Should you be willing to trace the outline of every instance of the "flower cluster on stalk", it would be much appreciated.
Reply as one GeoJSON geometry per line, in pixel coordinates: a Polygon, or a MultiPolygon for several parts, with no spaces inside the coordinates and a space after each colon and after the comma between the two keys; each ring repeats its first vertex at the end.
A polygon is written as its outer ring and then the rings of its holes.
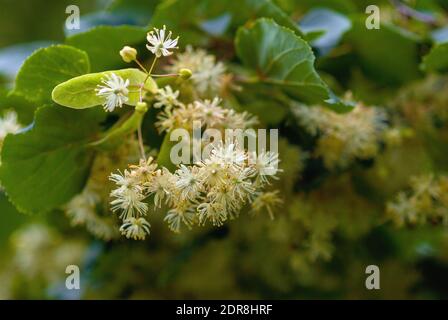
{"type": "MultiPolygon", "coordinates": [[[[136,240],[143,240],[151,233],[148,212],[158,209],[166,211],[165,220],[173,232],[180,232],[182,226],[190,228],[194,225],[203,225],[209,222],[215,226],[221,226],[225,221],[237,217],[245,205],[250,205],[256,213],[265,208],[273,216],[272,208],[281,203],[278,192],[265,190],[271,179],[276,178],[279,159],[277,153],[265,151],[259,154],[245,150],[234,141],[213,142],[209,155],[192,165],[180,165],[174,172],[165,167],[158,165],[153,157],[146,157],[144,153],[145,149],[140,130],[138,136],[141,154],[139,163],[122,170],[113,170],[108,179],[115,185],[110,194],[110,209],[116,213],[122,224],[119,230],[125,237],[136,240]]],[[[172,33],[164,28],[151,30],[147,36],[148,42],[147,49],[155,55],[149,72],[137,58],[137,51],[127,45],[119,52],[125,62],[134,62],[150,77],[178,77],[183,84],[191,77],[187,84],[191,84],[194,92],[186,102],[179,100],[179,82],[168,82],[178,87],[174,88],[169,85],[157,89],[151,100],[145,100],[144,83],[131,86],[129,79],[124,79],[113,72],[107,75],[97,89],[97,96],[103,99],[104,110],[111,112],[129,102],[129,94],[135,86],[140,94],[140,103],[147,101],[155,108],[160,110],[155,124],[159,132],[168,134],[175,129],[185,129],[191,134],[194,124],[200,122],[201,130],[209,128],[221,130],[251,128],[257,123],[257,119],[246,112],[238,112],[222,104],[222,100],[217,97],[223,82],[225,69],[223,64],[202,50],[194,50],[190,47],[176,58],[168,68],[171,73],[166,75],[154,75],[152,71],[158,58],[171,55],[173,49],[177,48],[178,38],[172,39],[172,33]]],[[[95,197],[89,197],[88,189],[84,193],[74,198],[67,208],[67,212],[74,223],[78,221],[89,226],[87,222],[93,220],[92,211],[97,202],[95,197]],[[84,208],[84,210],[72,210],[76,206],[84,208]]]]}
{"type": "Polygon", "coordinates": [[[315,156],[322,157],[325,166],[329,169],[344,168],[351,164],[356,159],[368,159],[376,156],[379,152],[380,142],[383,137],[387,127],[386,116],[382,109],[374,107],[368,107],[361,104],[357,105],[354,110],[347,114],[339,114],[327,108],[319,106],[308,106],[294,103],[292,107],[292,111],[300,124],[308,134],[317,137],[317,143],[315,156]]]}
{"type": "MultiPolygon", "coordinates": [[[[96,91],[97,96],[103,99],[103,106],[105,111],[110,112],[114,111],[116,107],[121,107],[129,101],[129,87],[130,83],[129,79],[125,79],[113,72],[104,77],[102,80],[102,84],[97,86],[96,91]]],[[[166,27],[164,25],[162,29],[155,28],[147,34],[147,49],[155,55],[153,62],[153,66],[157,59],[163,56],[168,56],[172,54],[172,49],[177,49],[178,37],[174,39],[171,39],[172,34],[170,30],[167,34],[166,27]]],[[[148,75],[151,75],[152,68],[148,72],[137,59],[137,50],[126,45],[120,52],[120,54],[123,60],[128,63],[135,61],[148,75]]],[[[143,89],[144,83],[141,84],[141,89],[143,89]]],[[[179,70],[175,70],[176,74],[180,71],[179,70]]],[[[143,97],[141,94],[141,100],[143,97]]]]}
{"type": "Polygon", "coordinates": [[[176,72],[182,68],[187,68],[191,70],[193,74],[191,78],[191,83],[199,95],[200,96],[216,95],[221,91],[224,81],[226,68],[223,63],[216,61],[215,56],[208,54],[204,49],[194,49],[190,46],[187,46],[186,51],[177,55],[176,59],[167,68],[167,72],[176,72]]]}
{"type": "Polygon", "coordinates": [[[92,234],[96,237],[107,241],[118,237],[119,233],[115,226],[116,221],[110,216],[109,207],[109,192],[111,183],[109,179],[110,172],[116,168],[126,167],[129,162],[133,162],[139,159],[138,145],[137,140],[131,137],[121,144],[119,147],[107,152],[98,152],[94,160],[92,167],[91,174],[82,192],[70,200],[63,208],[72,225],[75,226],[83,226],[92,234]]]}
{"type": "Polygon", "coordinates": [[[150,157],[147,161],[141,160],[138,165],[131,166],[125,171],[111,174],[110,179],[116,183],[117,188],[111,192],[111,208],[118,213],[123,222],[121,232],[129,238],[138,239],[144,239],[149,232],[149,223],[144,219],[149,209],[148,201],[156,208],[167,208],[165,219],[172,231],[179,232],[182,226],[190,228],[194,225],[203,225],[209,222],[215,226],[221,226],[225,221],[237,217],[244,205],[254,202],[254,210],[259,210],[266,205],[272,215],[271,206],[277,205],[280,201],[277,193],[264,193],[263,189],[275,175],[265,176],[263,173],[277,167],[278,163],[278,156],[269,152],[255,156],[233,144],[215,146],[209,157],[191,166],[181,165],[172,173],[167,169],[154,163],[154,159],[150,157]]]}
{"type": "Polygon", "coordinates": [[[164,110],[158,115],[158,120],[156,126],[160,132],[168,132],[175,128],[181,128],[191,130],[194,122],[198,121],[206,127],[220,129],[242,129],[249,128],[255,125],[258,121],[255,117],[246,112],[237,113],[234,109],[225,108],[220,105],[221,101],[217,96],[212,100],[197,100],[191,103],[185,104],[177,100],[178,90],[174,94],[168,85],[167,90],[171,92],[171,96],[168,103],[166,98],[161,99],[157,96],[159,102],[165,106],[164,110]]]}

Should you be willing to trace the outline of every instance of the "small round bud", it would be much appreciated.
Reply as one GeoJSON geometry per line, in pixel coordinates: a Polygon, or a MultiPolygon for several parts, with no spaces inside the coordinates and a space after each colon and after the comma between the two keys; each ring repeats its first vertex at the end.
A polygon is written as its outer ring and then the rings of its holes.
{"type": "Polygon", "coordinates": [[[129,63],[135,60],[137,55],[137,50],[134,48],[128,46],[124,46],[122,50],[120,50],[120,55],[125,62],[128,63],[129,63]]]}
{"type": "Polygon", "coordinates": [[[179,70],[179,75],[181,79],[185,80],[189,79],[192,75],[192,71],[189,69],[183,68],[179,70]]]}
{"type": "Polygon", "coordinates": [[[148,107],[146,103],[144,102],[138,102],[136,105],[135,110],[138,112],[142,113],[146,113],[148,111],[148,107]]]}

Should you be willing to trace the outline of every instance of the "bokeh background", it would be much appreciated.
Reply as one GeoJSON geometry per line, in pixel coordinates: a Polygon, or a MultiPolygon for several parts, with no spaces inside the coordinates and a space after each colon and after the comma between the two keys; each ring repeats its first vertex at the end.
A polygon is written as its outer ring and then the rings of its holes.
{"type": "MultiPolygon", "coordinates": [[[[286,200],[284,205],[275,212],[276,219],[271,221],[268,216],[253,217],[244,215],[220,228],[204,228],[173,236],[160,221],[154,223],[150,240],[143,242],[119,240],[108,242],[98,240],[81,227],[72,228],[64,213],[57,211],[32,217],[18,212],[0,191],[0,299],[101,299],[105,298],[144,299],[196,298],[353,299],[448,299],[448,233],[444,224],[439,221],[397,227],[387,213],[387,203],[393,203],[398,191],[413,192],[408,183],[415,176],[443,176],[448,166],[446,111],[448,107],[448,81],[441,71],[424,73],[419,67],[420,59],[437,42],[448,40],[447,18],[448,2],[443,0],[408,1],[407,5],[431,17],[430,23],[404,16],[388,1],[340,0],[274,0],[275,4],[295,20],[309,34],[322,32],[312,44],[318,58],[316,66],[338,92],[348,91],[367,104],[382,106],[395,117],[395,108],[401,117],[398,121],[405,129],[399,144],[384,149],[373,159],[359,161],[344,170],[328,170],[318,161],[309,160],[303,166],[303,155],[296,145],[304,148],[313,143],[300,128],[289,123],[285,113],[277,123],[285,140],[281,155],[285,174],[280,180],[286,200]],[[395,45],[403,39],[386,34],[371,37],[348,23],[355,16],[363,16],[368,4],[376,4],[382,8],[382,21],[418,38],[396,49],[395,45]],[[72,263],[81,266],[81,290],[65,290],[65,267],[72,263]],[[381,272],[381,290],[365,289],[365,267],[370,264],[379,265],[381,272]],[[425,123],[427,114],[431,115],[431,131],[425,123]]],[[[74,32],[83,32],[97,25],[149,25],[159,1],[144,0],[109,1],[72,0],[0,0],[0,111],[6,107],[5,95],[13,86],[15,75],[25,58],[38,48],[63,41],[74,32]],[[78,5],[81,13],[81,30],[65,31],[66,7],[73,4],[78,5]]],[[[204,47],[221,59],[228,59],[227,49],[208,42],[204,47]]],[[[190,16],[191,24],[202,22],[203,17],[190,16]]],[[[447,201],[433,197],[430,201],[439,201],[444,211],[447,201]]],[[[25,107],[23,100],[12,106],[8,99],[8,107],[25,107]]],[[[191,2],[199,7],[201,0],[191,2]]]]}

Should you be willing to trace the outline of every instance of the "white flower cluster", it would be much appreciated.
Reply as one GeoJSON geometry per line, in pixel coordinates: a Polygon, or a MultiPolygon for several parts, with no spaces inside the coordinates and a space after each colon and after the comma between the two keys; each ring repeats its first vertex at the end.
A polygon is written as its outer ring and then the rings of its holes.
{"type": "Polygon", "coordinates": [[[113,222],[97,214],[97,207],[101,205],[101,196],[88,186],[83,190],[83,192],[75,196],[64,208],[67,215],[70,219],[72,225],[75,226],[85,225],[86,229],[91,233],[97,237],[107,241],[116,237],[116,231],[113,227],[113,222]]]}
{"type": "MultiPolygon", "coordinates": [[[[147,40],[149,44],[146,45],[147,49],[155,55],[152,68],[148,71],[137,61],[137,50],[126,45],[119,53],[125,62],[129,63],[133,61],[137,62],[144,72],[150,76],[153,67],[157,59],[163,56],[168,56],[172,54],[171,49],[177,49],[178,37],[171,40],[172,33],[171,31],[167,32],[165,26],[161,29],[155,28],[147,34],[147,40]]],[[[113,112],[118,107],[122,107],[129,99],[129,88],[130,83],[129,79],[124,79],[115,73],[112,72],[104,77],[101,82],[102,84],[98,85],[96,89],[96,96],[103,98],[103,107],[106,112],[113,112]]],[[[139,86],[141,91],[143,90],[143,82],[139,86]]],[[[140,91],[141,99],[144,97],[140,91]]],[[[181,68],[175,72],[177,73],[180,70],[181,68]]]]}
{"type": "MultiPolygon", "coordinates": [[[[277,191],[263,192],[264,188],[278,172],[278,153],[266,152],[257,155],[246,151],[227,141],[225,145],[214,141],[208,156],[191,166],[180,165],[174,173],[163,167],[159,167],[151,157],[146,160],[143,142],[139,136],[141,159],[139,164],[130,166],[125,170],[110,174],[109,180],[113,182],[115,188],[110,193],[110,207],[122,221],[120,231],[122,235],[135,240],[144,240],[150,232],[150,225],[146,218],[152,201],[154,209],[167,208],[166,220],[171,230],[178,233],[182,226],[203,225],[208,221],[217,226],[237,216],[245,205],[251,204],[253,210],[257,212],[264,208],[273,216],[272,208],[281,202],[277,191]]],[[[159,131],[168,133],[175,129],[186,129],[190,134],[195,124],[200,123],[200,129],[216,129],[220,132],[226,129],[243,129],[250,128],[257,123],[257,119],[246,112],[237,112],[232,109],[223,107],[219,98],[199,100],[195,97],[213,97],[221,90],[226,80],[224,65],[203,50],[194,50],[189,46],[185,53],[179,55],[170,68],[171,74],[153,76],[178,76],[185,81],[192,77],[186,85],[190,90],[193,83],[192,97],[196,100],[185,104],[178,100],[180,94],[169,86],[159,89],[154,96],[154,108],[163,108],[158,117],[156,124],[159,131]]],[[[164,27],[147,33],[147,47],[155,56],[149,71],[137,60],[137,50],[126,45],[120,52],[124,62],[136,62],[149,77],[158,58],[171,55],[173,49],[177,48],[178,38],[171,39],[171,33],[164,27]]],[[[128,102],[130,81],[122,78],[115,73],[110,73],[97,88],[97,96],[105,99],[103,103],[105,110],[110,112],[128,102]]],[[[67,213],[72,216],[72,221],[87,224],[93,216],[94,206],[99,202],[87,192],[73,199],[73,205],[78,211],[67,209],[67,213]]],[[[143,84],[138,84],[140,93],[140,101],[143,101],[143,84]]]]}
{"type": "Polygon", "coordinates": [[[278,160],[278,154],[269,152],[255,155],[240,149],[233,144],[226,145],[216,145],[208,158],[192,166],[181,165],[173,174],[165,168],[159,168],[150,157],[147,161],[141,160],[138,166],[130,166],[129,170],[111,174],[110,179],[116,183],[117,188],[111,192],[112,202],[112,210],[120,212],[120,218],[124,220],[120,230],[127,238],[138,239],[144,239],[149,232],[149,223],[143,218],[147,213],[149,207],[145,200],[151,196],[155,208],[169,207],[165,218],[173,232],[179,232],[182,224],[189,228],[193,225],[203,225],[208,221],[217,226],[222,225],[226,220],[234,218],[238,215],[243,206],[256,200],[254,209],[258,211],[263,207],[267,207],[272,214],[271,207],[277,205],[280,201],[277,193],[270,193],[264,196],[263,189],[275,175],[265,176],[264,172],[277,173],[278,160]]]}
{"type": "Polygon", "coordinates": [[[215,56],[208,54],[204,49],[198,49],[194,50],[191,46],[187,46],[186,51],[177,55],[175,61],[168,68],[168,72],[177,73],[182,68],[188,68],[192,73],[191,81],[195,89],[201,96],[207,94],[212,96],[220,92],[225,74],[226,69],[222,62],[217,62],[215,56]]]}
{"type": "Polygon", "coordinates": [[[376,156],[379,150],[379,143],[387,127],[386,122],[386,115],[381,109],[374,107],[367,107],[360,104],[352,111],[346,114],[338,114],[326,108],[318,106],[313,106],[309,107],[301,104],[293,104],[292,110],[302,127],[310,134],[318,137],[316,155],[322,157],[325,165],[328,169],[342,168],[347,167],[355,158],[366,159],[376,156]]]}
{"type": "Polygon", "coordinates": [[[279,190],[274,190],[276,191],[272,191],[262,192],[257,195],[252,203],[252,208],[255,213],[257,213],[261,211],[265,208],[268,212],[271,219],[274,219],[273,207],[279,205],[283,202],[279,195],[279,190]]]}
{"type": "Polygon", "coordinates": [[[173,92],[171,88],[167,85],[166,89],[160,89],[156,98],[159,102],[155,103],[158,107],[165,106],[165,108],[158,116],[157,127],[160,132],[164,131],[168,132],[175,128],[182,128],[188,130],[192,130],[194,121],[199,121],[204,127],[219,129],[243,129],[251,127],[259,121],[255,117],[246,112],[238,113],[233,109],[225,108],[220,105],[221,101],[217,96],[212,100],[198,100],[188,104],[184,104],[177,100],[179,92],[173,92]]]}
{"type": "Polygon", "coordinates": [[[178,96],[179,98],[179,91],[173,91],[173,90],[168,84],[166,87],[158,89],[157,93],[154,98],[158,101],[153,105],[156,109],[161,108],[164,106],[168,108],[171,108],[177,105],[179,105],[178,96]]]}
{"type": "Polygon", "coordinates": [[[398,226],[408,225],[412,226],[416,225],[431,224],[439,224],[448,225],[448,176],[435,176],[431,174],[416,176],[411,178],[411,185],[409,190],[399,192],[395,200],[387,204],[387,213],[398,226]]]}
{"type": "Polygon", "coordinates": [[[97,152],[90,171],[90,175],[82,192],[74,197],[62,208],[73,226],[83,226],[93,235],[98,238],[108,241],[116,238],[120,235],[116,227],[115,217],[110,217],[109,206],[109,195],[110,191],[115,185],[109,181],[110,172],[116,168],[125,168],[129,163],[133,163],[139,159],[139,146],[137,141],[133,135],[123,141],[118,147],[111,150],[97,152]]]}
{"type": "MultiPolygon", "coordinates": [[[[12,265],[14,269],[14,275],[19,273],[23,276],[29,279],[43,278],[49,281],[61,281],[61,274],[60,270],[64,270],[69,265],[74,264],[79,265],[83,258],[87,247],[85,242],[79,239],[64,236],[48,226],[40,223],[31,223],[26,225],[13,233],[11,240],[14,256],[9,261],[12,265]]],[[[2,268],[4,263],[6,266],[6,261],[2,261],[2,268]]]]}

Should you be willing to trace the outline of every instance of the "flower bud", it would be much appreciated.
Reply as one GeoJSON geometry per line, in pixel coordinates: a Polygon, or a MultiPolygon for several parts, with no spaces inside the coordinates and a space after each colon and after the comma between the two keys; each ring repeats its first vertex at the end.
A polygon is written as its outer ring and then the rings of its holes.
{"type": "Polygon", "coordinates": [[[146,103],[144,102],[138,102],[136,105],[135,110],[138,112],[142,113],[146,113],[148,111],[148,107],[146,103]]]}
{"type": "Polygon", "coordinates": [[[120,50],[120,55],[125,62],[128,63],[129,63],[135,60],[137,55],[137,50],[134,48],[128,46],[124,46],[122,50],[120,50]]]}
{"type": "Polygon", "coordinates": [[[183,68],[179,70],[179,75],[181,79],[185,80],[189,79],[192,75],[192,71],[189,69],[183,68]]]}

